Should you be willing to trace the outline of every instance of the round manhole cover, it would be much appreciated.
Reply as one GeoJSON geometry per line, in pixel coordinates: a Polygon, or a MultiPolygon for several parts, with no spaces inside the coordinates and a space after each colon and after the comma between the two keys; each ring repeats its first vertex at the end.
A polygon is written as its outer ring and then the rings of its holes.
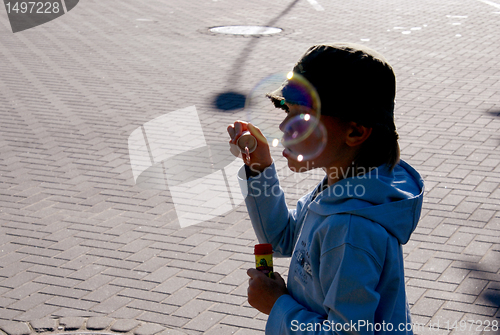
{"type": "Polygon", "coordinates": [[[211,33],[212,32],[224,34],[239,35],[268,35],[280,33],[282,30],[281,28],[261,26],[222,26],[210,28],[211,33]]]}

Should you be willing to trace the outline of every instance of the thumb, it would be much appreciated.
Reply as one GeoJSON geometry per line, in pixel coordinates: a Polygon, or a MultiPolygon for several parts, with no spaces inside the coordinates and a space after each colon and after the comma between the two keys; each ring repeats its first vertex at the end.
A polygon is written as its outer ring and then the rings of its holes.
{"type": "Polygon", "coordinates": [[[254,279],[253,278],[265,276],[262,272],[254,268],[250,268],[247,270],[247,274],[250,278],[254,279]]]}
{"type": "Polygon", "coordinates": [[[267,140],[259,128],[250,123],[248,123],[247,128],[248,126],[248,131],[260,142],[266,143],[267,145],[267,140]]]}
{"type": "Polygon", "coordinates": [[[285,282],[281,275],[277,272],[273,272],[273,273],[275,280],[276,280],[280,281],[285,282]]]}

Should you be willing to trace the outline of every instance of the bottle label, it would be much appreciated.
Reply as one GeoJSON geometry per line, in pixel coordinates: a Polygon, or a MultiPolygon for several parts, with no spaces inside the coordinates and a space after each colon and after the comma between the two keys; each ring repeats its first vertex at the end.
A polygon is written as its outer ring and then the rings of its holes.
{"type": "Polygon", "coordinates": [[[272,278],[273,268],[273,261],[272,254],[267,254],[265,255],[255,255],[256,265],[256,269],[262,272],[267,275],[267,276],[272,278]]]}

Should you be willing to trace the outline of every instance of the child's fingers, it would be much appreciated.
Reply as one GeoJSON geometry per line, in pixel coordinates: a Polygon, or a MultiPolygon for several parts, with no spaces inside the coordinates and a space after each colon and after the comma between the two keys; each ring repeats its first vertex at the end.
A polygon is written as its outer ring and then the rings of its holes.
{"type": "Polygon", "coordinates": [[[243,132],[242,130],[242,126],[241,122],[237,121],[236,123],[235,121],[235,137],[239,137],[242,133],[243,132]]]}
{"type": "Polygon", "coordinates": [[[227,127],[227,131],[232,141],[234,139],[235,135],[235,130],[234,125],[230,125],[227,127]]]}

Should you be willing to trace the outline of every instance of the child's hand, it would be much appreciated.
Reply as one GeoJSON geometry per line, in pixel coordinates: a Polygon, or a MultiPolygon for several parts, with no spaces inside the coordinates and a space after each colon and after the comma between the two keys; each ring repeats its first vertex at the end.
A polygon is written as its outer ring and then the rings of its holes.
{"type": "Polygon", "coordinates": [[[284,279],[276,272],[274,272],[274,279],[269,278],[267,275],[251,267],[247,272],[249,278],[249,286],[247,291],[249,304],[261,312],[269,315],[274,304],[279,297],[288,293],[284,279]]]}
{"type": "Polygon", "coordinates": [[[251,168],[252,172],[259,173],[272,164],[272,158],[270,152],[269,145],[265,137],[259,129],[251,124],[243,121],[236,121],[233,125],[229,125],[227,129],[230,139],[229,143],[236,144],[237,140],[244,132],[249,131],[253,137],[257,140],[257,148],[251,153],[250,153],[248,158],[246,153],[242,153],[243,161],[251,168]]]}

